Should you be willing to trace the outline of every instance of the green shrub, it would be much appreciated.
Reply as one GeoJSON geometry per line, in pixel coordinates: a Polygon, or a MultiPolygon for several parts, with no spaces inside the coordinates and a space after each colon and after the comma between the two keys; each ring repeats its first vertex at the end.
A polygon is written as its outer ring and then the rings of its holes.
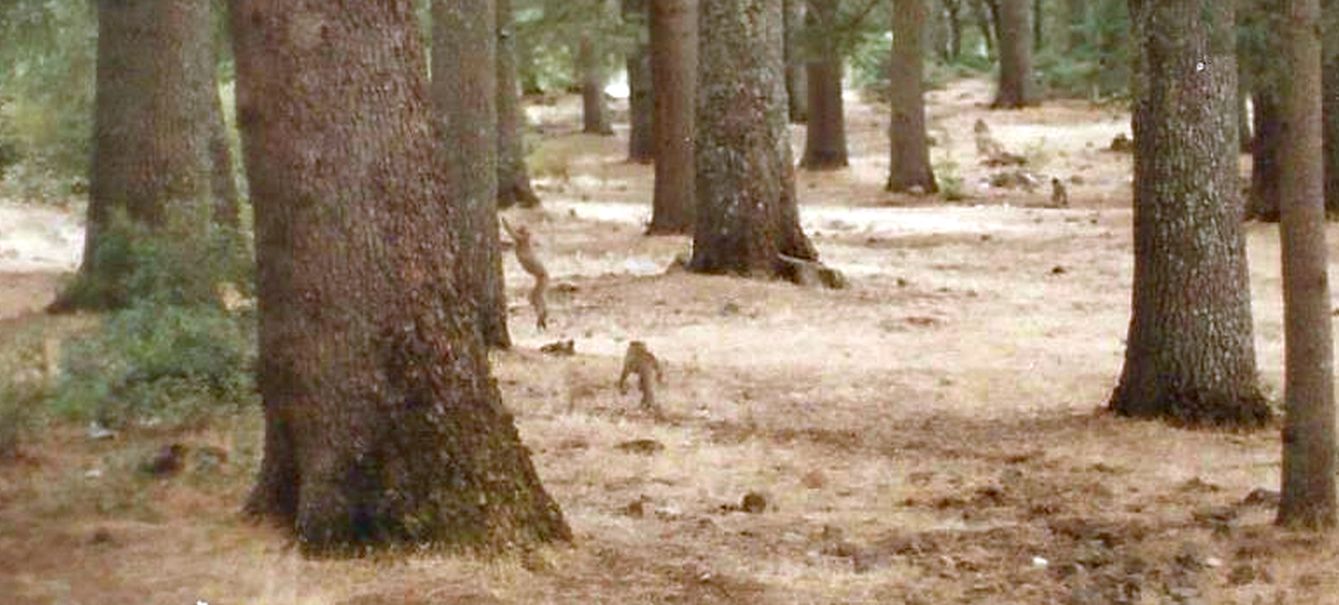
{"type": "Polygon", "coordinates": [[[951,160],[946,160],[936,164],[933,168],[939,187],[941,197],[947,201],[961,201],[967,198],[967,194],[964,181],[958,171],[958,164],[951,160]]]}
{"type": "Polygon", "coordinates": [[[43,340],[39,330],[25,330],[6,342],[0,349],[0,460],[14,455],[28,435],[41,422],[43,405],[48,393],[48,377],[44,354],[43,340]]]}

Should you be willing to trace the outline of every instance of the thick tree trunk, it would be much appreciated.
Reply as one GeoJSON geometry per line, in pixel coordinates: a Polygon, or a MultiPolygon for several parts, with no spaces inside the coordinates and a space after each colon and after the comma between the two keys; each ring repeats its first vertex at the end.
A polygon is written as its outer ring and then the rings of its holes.
{"type": "Polygon", "coordinates": [[[1253,97],[1255,135],[1252,142],[1252,167],[1248,201],[1245,216],[1252,219],[1270,222],[1278,222],[1280,214],[1279,207],[1281,179],[1280,157],[1284,147],[1284,137],[1281,100],[1275,90],[1257,90],[1253,97]]]}
{"type": "Polygon", "coordinates": [[[460,246],[449,227],[458,217],[455,207],[440,202],[447,190],[427,106],[426,65],[411,0],[344,4],[310,3],[299,8],[280,0],[234,0],[232,14],[245,159],[257,216],[260,357],[259,382],[266,419],[265,449],[259,479],[247,506],[250,513],[290,526],[306,552],[350,554],[385,545],[495,550],[570,537],[558,506],[544,491],[496,389],[468,301],[455,276],[454,265],[460,246]]]}
{"type": "Polygon", "coordinates": [[[697,221],[690,269],[698,272],[797,278],[794,260],[815,261],[818,253],[800,228],[785,103],[782,16],[782,0],[713,0],[700,4],[699,31],[701,42],[698,75],[696,170],[697,221]]]}
{"type": "Polygon", "coordinates": [[[1001,0],[998,23],[999,31],[1000,63],[999,80],[997,94],[991,107],[998,108],[1019,108],[1034,104],[1032,77],[1032,58],[1031,31],[1029,27],[1029,9],[1027,0],[1001,0]]]}
{"type": "Polygon", "coordinates": [[[695,224],[694,116],[698,44],[697,29],[698,0],[651,0],[651,69],[655,81],[653,88],[659,92],[654,95],[655,175],[652,219],[648,229],[649,234],[688,234],[695,224]]]}
{"type": "Polygon", "coordinates": [[[1291,83],[1285,95],[1283,113],[1288,141],[1280,158],[1283,164],[1281,237],[1285,304],[1285,386],[1286,416],[1283,434],[1282,492],[1277,519],[1280,525],[1317,529],[1334,527],[1339,520],[1335,480],[1336,462],[1332,332],[1325,221],[1322,101],[1322,69],[1319,0],[1287,0],[1284,48],[1291,83]]]}
{"type": "Polygon", "coordinates": [[[1138,55],[1133,124],[1135,144],[1134,238],[1135,258],[1132,311],[1123,371],[1109,405],[1119,414],[1138,417],[1159,417],[1187,425],[1259,426],[1270,419],[1268,404],[1259,393],[1253,344],[1250,298],[1236,159],[1237,142],[1234,120],[1237,69],[1232,45],[1220,42],[1232,38],[1234,10],[1231,4],[1210,0],[1130,0],[1138,55]]]}
{"type": "Polygon", "coordinates": [[[433,0],[432,86],[431,90],[437,135],[441,138],[447,203],[451,204],[454,220],[450,226],[460,246],[456,264],[459,288],[470,301],[477,301],[477,325],[485,345],[501,348],[511,347],[506,317],[506,304],[497,214],[496,81],[496,12],[493,0],[433,0]]]}
{"type": "Polygon", "coordinates": [[[809,30],[817,33],[808,46],[812,54],[806,66],[809,110],[804,149],[800,166],[810,170],[830,170],[849,166],[846,142],[842,90],[842,61],[835,34],[838,0],[809,0],[808,17],[809,30]]]}
{"type": "Polygon", "coordinates": [[[804,28],[807,0],[784,0],[784,46],[785,76],[788,104],[788,112],[789,120],[794,123],[805,123],[808,118],[808,90],[805,66],[806,60],[804,50],[804,28]]]}
{"type": "Polygon", "coordinates": [[[892,108],[890,130],[890,172],[887,184],[887,190],[898,192],[919,188],[925,193],[935,193],[938,189],[930,162],[923,91],[924,71],[922,34],[926,18],[926,0],[893,0],[893,38],[891,59],[890,92],[892,108]]]}
{"type": "Polygon", "coordinates": [[[523,130],[525,120],[519,97],[515,53],[516,44],[511,5],[511,0],[495,0],[497,11],[496,81],[497,91],[497,198],[500,209],[517,205],[531,209],[540,205],[540,200],[532,188],[527,166],[523,130]]]}
{"type": "Polygon", "coordinates": [[[629,107],[630,132],[629,137],[629,160],[638,163],[651,163],[655,157],[653,108],[655,90],[651,68],[647,7],[649,0],[623,0],[623,19],[634,31],[635,43],[626,60],[626,66],[630,90],[629,107]]]}
{"type": "Polygon", "coordinates": [[[613,131],[604,99],[604,90],[606,79],[602,55],[596,47],[595,34],[588,32],[582,32],[579,41],[576,61],[581,90],[582,104],[583,132],[590,134],[612,135],[613,131]]]}
{"type": "MultiPolygon", "coordinates": [[[[101,0],[98,4],[99,22],[91,174],[85,245],[80,280],[51,306],[52,311],[120,307],[131,303],[126,281],[134,271],[124,260],[99,253],[114,217],[123,214],[131,223],[155,231],[172,228],[174,241],[202,241],[214,214],[211,144],[218,93],[214,85],[213,14],[209,0],[101,0]]],[[[117,237],[134,237],[129,231],[117,237]]]]}

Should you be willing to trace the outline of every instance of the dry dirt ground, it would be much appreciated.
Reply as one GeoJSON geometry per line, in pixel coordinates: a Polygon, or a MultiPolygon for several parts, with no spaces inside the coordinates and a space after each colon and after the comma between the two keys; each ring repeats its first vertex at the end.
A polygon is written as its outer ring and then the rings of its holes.
{"type": "MultiPolygon", "coordinates": [[[[537,333],[523,294],[530,280],[507,260],[515,350],[494,355],[496,375],[547,487],[561,504],[576,535],[574,543],[489,562],[448,555],[344,561],[305,561],[276,530],[246,524],[236,514],[259,455],[257,414],[192,433],[134,430],[113,441],[89,442],[77,427],[57,427],[0,470],[0,603],[388,603],[1339,603],[1339,542],[1272,528],[1271,493],[1279,481],[1278,431],[1243,434],[1194,432],[1113,418],[1100,411],[1121,367],[1131,268],[1130,157],[1102,150],[1129,122],[1122,110],[1066,101],[1017,112],[986,112],[989,84],[968,79],[931,94],[933,157],[942,174],[960,177],[972,199],[956,203],[883,193],[886,111],[850,98],[851,170],[799,176],[804,222],[826,261],[847,273],[854,285],[840,292],[664,271],[690,240],[645,237],[652,169],[623,162],[626,131],[611,139],[577,134],[574,99],[530,108],[541,135],[533,161],[544,210],[507,212],[510,221],[531,224],[557,283],[549,332],[537,333]],[[1073,208],[1043,209],[1047,193],[985,188],[969,132],[984,116],[1008,149],[1028,156],[1037,175],[1069,180],[1073,208]],[[621,350],[629,339],[643,339],[669,365],[661,419],[614,389],[621,350]],[[138,477],[135,463],[168,441],[226,448],[229,462],[161,481],[138,477]],[[543,356],[537,347],[561,338],[575,339],[574,357],[543,356]],[[737,505],[749,491],[765,495],[766,511],[742,512],[737,505]]],[[[1261,380],[1277,395],[1281,364],[1280,279],[1276,228],[1248,227],[1261,380]]],[[[50,294],[54,266],[18,267],[0,278],[0,331],[43,322],[31,313],[50,294]]],[[[0,260],[14,239],[8,219],[0,225],[0,260]]]]}

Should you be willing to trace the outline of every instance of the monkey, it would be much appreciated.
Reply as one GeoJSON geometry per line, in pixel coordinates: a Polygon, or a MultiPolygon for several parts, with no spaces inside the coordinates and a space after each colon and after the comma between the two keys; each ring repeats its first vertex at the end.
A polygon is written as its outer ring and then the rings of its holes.
{"type": "Polygon", "coordinates": [[[1052,188],[1051,199],[1051,206],[1058,208],[1064,208],[1069,206],[1069,200],[1067,190],[1063,182],[1058,177],[1053,177],[1051,181],[1052,188]]]}
{"type": "Polygon", "coordinates": [[[534,278],[534,285],[528,296],[529,301],[536,312],[536,326],[542,330],[547,328],[547,321],[548,313],[545,298],[549,280],[549,275],[536,254],[533,247],[532,235],[527,227],[523,225],[514,228],[503,218],[501,224],[515,243],[515,253],[518,261],[522,268],[534,278]]]}
{"type": "Polygon", "coordinates": [[[651,353],[643,341],[634,340],[629,343],[625,356],[623,366],[618,385],[621,394],[627,394],[627,378],[634,373],[638,375],[638,383],[642,394],[641,404],[643,408],[659,411],[654,399],[654,385],[652,379],[653,371],[657,382],[661,384],[665,382],[662,367],[655,355],[651,353]]]}

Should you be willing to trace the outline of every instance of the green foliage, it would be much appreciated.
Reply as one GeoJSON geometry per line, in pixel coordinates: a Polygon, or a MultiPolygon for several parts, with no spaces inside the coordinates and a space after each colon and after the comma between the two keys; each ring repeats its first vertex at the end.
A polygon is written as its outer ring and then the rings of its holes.
{"type": "Polygon", "coordinates": [[[584,2],[572,2],[564,0],[513,0],[517,65],[520,78],[526,89],[537,88],[541,91],[566,90],[576,83],[575,67],[576,49],[582,34],[595,36],[597,50],[603,53],[601,60],[611,74],[622,68],[625,56],[646,32],[646,23],[641,20],[630,22],[621,17],[620,3],[603,0],[584,2]]]}
{"type": "MultiPolygon", "coordinates": [[[[1051,94],[1073,97],[1085,97],[1095,100],[1106,98],[1128,98],[1133,64],[1133,48],[1130,41],[1130,22],[1125,2],[1109,0],[1089,3],[1087,13],[1071,25],[1080,40],[1076,48],[1068,49],[1058,44],[1045,45],[1034,59],[1036,71],[1040,74],[1042,87],[1051,94]]],[[[1063,40],[1068,37],[1069,31],[1057,32],[1056,40],[1063,40]]]]}
{"type": "Polygon", "coordinates": [[[954,161],[949,159],[936,164],[933,168],[939,187],[941,197],[947,201],[961,201],[967,199],[967,194],[964,180],[958,170],[960,166],[954,161]]]}
{"type": "Polygon", "coordinates": [[[0,460],[14,455],[29,434],[41,421],[43,404],[49,393],[49,383],[43,338],[40,330],[30,329],[22,331],[0,346],[0,460]]]}

